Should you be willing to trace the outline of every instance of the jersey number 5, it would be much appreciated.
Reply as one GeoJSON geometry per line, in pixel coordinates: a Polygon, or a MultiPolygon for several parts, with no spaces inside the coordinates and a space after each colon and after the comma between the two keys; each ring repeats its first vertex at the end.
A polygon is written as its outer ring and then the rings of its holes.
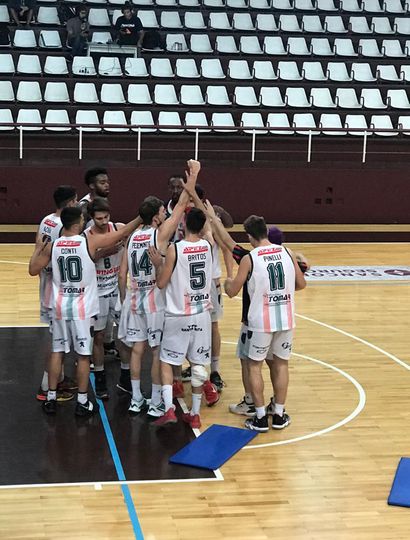
{"type": "Polygon", "coordinates": [[[194,262],[189,264],[190,274],[190,285],[193,290],[198,290],[204,288],[206,283],[206,276],[204,270],[205,266],[205,262],[194,262]]]}

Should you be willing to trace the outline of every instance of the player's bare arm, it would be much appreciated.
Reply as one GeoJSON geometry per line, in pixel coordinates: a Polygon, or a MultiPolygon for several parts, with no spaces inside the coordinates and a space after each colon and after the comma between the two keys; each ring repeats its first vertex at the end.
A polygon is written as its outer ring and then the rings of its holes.
{"type": "Polygon", "coordinates": [[[228,233],[223,224],[217,215],[214,208],[208,199],[204,205],[205,211],[209,217],[213,231],[214,235],[219,238],[221,243],[219,244],[222,249],[222,242],[231,253],[232,253],[235,246],[236,245],[230,234],[228,233]]]}
{"type": "Polygon", "coordinates": [[[138,217],[133,220],[125,225],[119,230],[110,232],[105,234],[97,235],[92,235],[88,237],[88,244],[91,257],[95,258],[95,255],[98,249],[112,247],[118,242],[126,238],[143,222],[139,215],[138,217]]]}
{"type": "Polygon", "coordinates": [[[148,249],[149,256],[152,262],[155,267],[156,273],[156,284],[159,289],[163,289],[169,282],[171,278],[174,268],[176,259],[176,251],[175,244],[171,244],[168,248],[165,258],[165,262],[163,262],[163,258],[161,254],[157,249],[152,246],[148,249]]]}
{"type": "Polygon", "coordinates": [[[125,299],[126,293],[127,282],[128,268],[128,251],[124,250],[120,266],[118,277],[118,282],[120,298],[121,303],[123,303],[125,299]]]}
{"type": "Polygon", "coordinates": [[[30,260],[29,265],[29,275],[34,276],[39,275],[42,269],[47,266],[51,258],[51,248],[52,244],[50,243],[48,238],[44,238],[39,237],[36,243],[35,248],[30,260]]]}
{"type": "Polygon", "coordinates": [[[240,262],[237,274],[234,279],[229,277],[225,280],[224,287],[226,294],[231,298],[237,295],[246,281],[249,274],[251,270],[251,260],[249,255],[246,255],[240,262]]]}
{"type": "MultiPolygon", "coordinates": [[[[120,239],[114,246],[97,250],[94,259],[96,261],[102,258],[108,257],[117,253],[124,247],[124,239],[120,239]]],[[[115,225],[117,229],[118,230],[122,229],[125,225],[124,223],[116,223],[115,225]]]]}
{"type": "Polygon", "coordinates": [[[295,290],[301,290],[305,288],[306,286],[306,281],[303,273],[301,270],[296,257],[291,250],[287,248],[287,250],[292,259],[295,269],[295,290]]]}

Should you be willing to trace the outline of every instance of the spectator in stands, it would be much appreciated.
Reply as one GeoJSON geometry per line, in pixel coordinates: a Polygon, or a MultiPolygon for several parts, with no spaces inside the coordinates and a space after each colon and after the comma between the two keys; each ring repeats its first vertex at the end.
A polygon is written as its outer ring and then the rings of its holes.
{"type": "Polygon", "coordinates": [[[88,11],[86,7],[82,6],[76,6],[76,16],[67,21],[66,27],[68,36],[67,37],[67,44],[72,50],[72,56],[84,56],[86,53],[87,43],[89,32],[88,11]]]}
{"type": "Polygon", "coordinates": [[[16,25],[20,26],[22,20],[25,20],[27,27],[32,23],[34,10],[36,6],[36,0],[8,0],[8,7],[12,18],[16,25]]]}
{"type": "Polygon", "coordinates": [[[144,36],[143,26],[141,21],[133,12],[132,4],[125,3],[122,9],[122,13],[123,15],[118,18],[115,24],[116,37],[119,45],[135,45],[141,49],[144,36]]]}

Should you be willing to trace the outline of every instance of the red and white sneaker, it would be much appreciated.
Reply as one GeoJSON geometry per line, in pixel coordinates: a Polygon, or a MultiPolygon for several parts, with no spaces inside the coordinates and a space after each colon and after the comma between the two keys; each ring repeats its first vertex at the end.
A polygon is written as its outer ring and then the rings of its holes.
{"type": "Polygon", "coordinates": [[[163,416],[162,416],[153,422],[153,424],[157,426],[161,426],[169,424],[173,424],[177,423],[177,418],[175,414],[175,411],[173,407],[172,407],[166,411],[163,416]]]}
{"type": "Polygon", "coordinates": [[[181,398],[185,397],[185,393],[183,384],[181,380],[174,380],[173,385],[173,399],[177,398],[181,398]]]}
{"type": "Polygon", "coordinates": [[[207,406],[212,406],[218,402],[220,398],[220,396],[214,384],[209,381],[211,380],[208,380],[204,382],[203,387],[203,391],[205,398],[205,399],[207,406]]]}
{"type": "Polygon", "coordinates": [[[185,413],[182,415],[182,419],[185,423],[189,424],[192,429],[199,429],[201,426],[200,416],[198,414],[194,415],[192,415],[189,413],[185,413]]]}

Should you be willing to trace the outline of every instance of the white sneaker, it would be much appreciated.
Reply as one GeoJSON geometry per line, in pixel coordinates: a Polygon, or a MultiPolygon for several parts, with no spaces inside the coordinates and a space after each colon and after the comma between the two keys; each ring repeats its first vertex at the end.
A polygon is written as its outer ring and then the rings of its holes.
{"type": "Polygon", "coordinates": [[[149,404],[147,399],[146,398],[142,398],[139,402],[133,399],[131,399],[130,405],[128,409],[128,411],[131,415],[138,414],[143,411],[146,410],[149,404]]]}
{"type": "Polygon", "coordinates": [[[243,398],[241,402],[237,404],[233,404],[229,405],[229,411],[234,414],[247,416],[248,417],[253,417],[256,413],[255,406],[252,402],[251,404],[246,403],[245,398],[243,398]]]}
{"type": "Polygon", "coordinates": [[[161,401],[159,405],[155,405],[152,403],[150,403],[147,414],[150,416],[158,418],[164,415],[165,413],[165,406],[163,401],[161,401]]]}

